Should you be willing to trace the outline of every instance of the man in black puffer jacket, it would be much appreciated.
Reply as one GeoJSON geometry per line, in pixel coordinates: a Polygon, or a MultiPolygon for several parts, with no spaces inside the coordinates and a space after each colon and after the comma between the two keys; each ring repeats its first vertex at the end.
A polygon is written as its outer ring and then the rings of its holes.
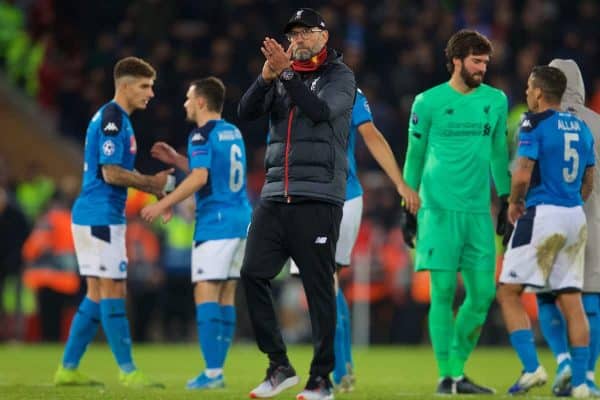
{"type": "Polygon", "coordinates": [[[270,363],[265,380],[251,392],[251,397],[271,397],[296,384],[299,379],[289,362],[276,318],[270,290],[270,282],[280,271],[285,261],[291,257],[298,265],[308,301],[313,334],[314,354],[308,381],[304,391],[297,396],[303,399],[332,399],[332,386],[328,377],[334,366],[335,301],[334,290],[335,252],[346,189],[347,167],[346,155],[348,134],[356,87],[353,72],[342,62],[340,54],[327,46],[328,32],[321,16],[312,9],[299,9],[291,18],[284,29],[291,46],[286,51],[276,40],[266,37],[261,49],[266,60],[261,74],[240,100],[238,112],[241,119],[254,119],[268,113],[270,122],[269,141],[265,157],[266,179],[262,190],[260,203],[253,213],[241,275],[253,328],[259,348],[269,356],[270,363]]]}

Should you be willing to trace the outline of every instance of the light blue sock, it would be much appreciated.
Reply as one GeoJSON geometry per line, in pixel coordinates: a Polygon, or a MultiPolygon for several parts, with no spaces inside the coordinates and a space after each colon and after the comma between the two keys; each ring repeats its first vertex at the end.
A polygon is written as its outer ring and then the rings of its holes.
{"type": "Polygon", "coordinates": [[[201,303],[196,305],[196,319],[198,331],[198,337],[200,346],[205,362],[207,369],[216,369],[221,368],[221,355],[219,343],[217,337],[219,336],[221,323],[221,311],[219,303],[212,302],[201,303]]]}
{"type": "Polygon", "coordinates": [[[593,294],[583,294],[582,299],[585,312],[588,319],[590,330],[589,358],[587,368],[588,373],[590,372],[594,372],[600,349],[600,294],[595,293],[593,294]]]}
{"type": "Polygon", "coordinates": [[[110,299],[102,299],[100,303],[102,325],[106,336],[114,356],[121,370],[126,373],[133,372],[136,368],[132,360],[131,349],[132,343],[130,334],[129,323],[126,314],[126,310],[125,299],[119,298],[112,298],[110,299]]]}
{"type": "Polygon", "coordinates": [[[86,297],[85,297],[81,303],[72,321],[63,357],[62,364],[64,368],[73,369],[78,368],[81,359],[88,345],[94,338],[96,334],[100,320],[100,305],[86,297]]]}
{"type": "Polygon", "coordinates": [[[510,333],[510,340],[511,344],[516,351],[523,365],[525,372],[534,372],[539,367],[539,363],[535,347],[533,332],[529,329],[524,329],[520,330],[517,330],[510,333]]]}
{"type": "Polygon", "coordinates": [[[341,380],[347,373],[345,353],[344,330],[344,324],[341,317],[341,313],[337,312],[336,325],[334,340],[334,349],[335,361],[333,373],[334,384],[339,384],[341,380]]]}
{"type": "Polygon", "coordinates": [[[585,347],[571,347],[572,367],[572,376],[571,381],[574,388],[586,382],[586,373],[589,356],[589,347],[585,346],[585,347]]]}
{"type": "MultiPolygon", "coordinates": [[[[538,314],[540,328],[545,339],[556,360],[564,354],[569,354],[569,347],[568,343],[566,323],[562,314],[555,302],[555,296],[545,294],[543,295],[537,295],[538,314]]],[[[569,361],[567,358],[563,363],[569,361]]]]}
{"type": "Polygon", "coordinates": [[[236,311],[235,306],[231,305],[220,305],[221,315],[221,323],[219,339],[220,339],[219,343],[220,351],[219,367],[222,368],[224,365],[227,356],[228,350],[230,347],[235,333],[236,321],[236,311]]]}
{"type": "Polygon", "coordinates": [[[338,288],[338,292],[336,296],[337,311],[341,318],[343,324],[344,334],[344,356],[347,363],[354,367],[352,355],[352,345],[351,322],[350,313],[348,305],[344,295],[341,289],[342,288],[338,288]]]}

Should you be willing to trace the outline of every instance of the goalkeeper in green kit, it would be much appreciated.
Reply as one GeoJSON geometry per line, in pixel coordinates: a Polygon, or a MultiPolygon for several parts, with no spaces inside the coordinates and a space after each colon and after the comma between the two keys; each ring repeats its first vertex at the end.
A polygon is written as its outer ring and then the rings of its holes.
{"type": "MultiPolygon", "coordinates": [[[[490,171],[503,204],[498,221],[497,231],[501,233],[506,227],[506,198],[510,189],[506,136],[507,98],[502,91],[482,83],[492,51],[491,43],[486,37],[473,30],[461,30],[451,37],[446,46],[447,65],[451,75],[450,80],[421,93],[415,98],[409,123],[409,142],[403,176],[410,187],[419,191],[422,205],[417,215],[416,271],[429,270],[431,282],[431,304],[429,312],[429,330],[440,377],[436,391],[441,394],[492,394],[495,390],[476,384],[464,375],[464,365],[476,344],[490,305],[495,296],[495,252],[494,229],[491,214],[490,171]],[[457,282],[457,272],[461,273],[467,295],[455,318],[452,308],[457,282]]],[[[415,226],[407,212],[408,224],[404,227],[406,243],[411,243],[411,232],[407,231],[407,225],[415,226]]]]}

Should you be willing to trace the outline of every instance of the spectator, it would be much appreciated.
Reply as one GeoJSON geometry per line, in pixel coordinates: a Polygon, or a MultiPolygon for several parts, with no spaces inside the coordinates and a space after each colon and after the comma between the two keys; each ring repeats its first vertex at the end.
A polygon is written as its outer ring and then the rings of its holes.
{"type": "Polygon", "coordinates": [[[23,276],[23,280],[26,286],[36,291],[38,316],[40,316],[42,340],[47,341],[58,341],[61,337],[61,329],[67,308],[78,304],[78,295],[80,288],[80,279],[77,273],[77,263],[71,231],[71,206],[78,189],[78,180],[73,176],[63,178],[61,186],[54,196],[47,211],[37,220],[33,230],[27,239],[23,247],[23,255],[28,265],[23,276]]]}

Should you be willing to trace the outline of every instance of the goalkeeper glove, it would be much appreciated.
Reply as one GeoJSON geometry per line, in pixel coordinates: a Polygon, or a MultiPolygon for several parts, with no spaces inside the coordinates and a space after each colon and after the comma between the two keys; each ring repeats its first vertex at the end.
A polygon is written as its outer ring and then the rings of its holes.
{"type": "Polygon", "coordinates": [[[415,248],[415,243],[414,243],[417,232],[417,221],[416,216],[411,213],[404,205],[401,209],[402,210],[401,219],[401,227],[405,243],[411,248],[415,248]]]}
{"type": "Polygon", "coordinates": [[[505,247],[509,241],[511,235],[514,228],[512,224],[508,220],[508,195],[501,195],[500,198],[500,209],[497,216],[497,221],[496,230],[496,234],[503,237],[502,243],[505,247]]]}

